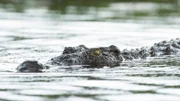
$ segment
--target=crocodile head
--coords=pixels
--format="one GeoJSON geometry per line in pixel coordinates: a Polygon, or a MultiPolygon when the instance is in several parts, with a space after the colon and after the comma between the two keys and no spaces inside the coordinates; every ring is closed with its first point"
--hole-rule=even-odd
{"type": "MultiPolygon", "coordinates": [[[[118,66],[120,62],[121,64],[122,59],[120,55],[120,51],[116,46],[112,45],[108,47],[89,48],[88,48],[83,45],[80,45],[76,47],[66,47],[61,55],[57,57],[53,58],[50,60],[49,60],[47,64],[61,66],[81,65],[84,67],[88,67],[99,68],[105,66],[113,67],[114,66],[118,66]]],[[[33,72],[42,72],[42,69],[49,68],[48,66],[38,63],[38,61],[26,60],[17,67],[17,71],[20,72],[28,72],[26,73],[33,72]]]]}
{"type": "Polygon", "coordinates": [[[79,45],[81,46],[73,47],[66,47],[63,52],[62,55],[59,56],[51,59],[48,63],[49,63],[53,65],[64,65],[68,66],[73,65],[81,65],[91,67],[97,67],[110,66],[110,67],[119,65],[119,64],[122,60],[122,58],[120,56],[120,51],[116,46],[112,45],[108,47],[89,48],[88,48],[83,45],[79,45]]]}

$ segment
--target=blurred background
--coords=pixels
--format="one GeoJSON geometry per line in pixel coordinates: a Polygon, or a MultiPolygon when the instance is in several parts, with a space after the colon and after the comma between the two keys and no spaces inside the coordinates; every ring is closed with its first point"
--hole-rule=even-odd
{"type": "MultiPolygon", "coordinates": [[[[180,1],[178,0],[0,0],[0,5],[1,11],[3,10],[9,12],[16,12],[22,14],[30,13],[32,14],[28,16],[34,17],[38,16],[36,15],[49,14],[44,17],[49,18],[51,18],[59,20],[65,20],[70,21],[74,20],[93,21],[118,21],[139,20],[148,20],[153,19],[159,22],[163,20],[167,20],[166,24],[167,23],[178,23],[180,22],[179,18],[180,12],[180,1]]],[[[7,18],[7,16],[4,16],[1,14],[0,18],[7,18]]],[[[19,16],[17,16],[17,18],[22,18],[19,16]]],[[[9,15],[8,18],[11,17],[9,15]]]]}

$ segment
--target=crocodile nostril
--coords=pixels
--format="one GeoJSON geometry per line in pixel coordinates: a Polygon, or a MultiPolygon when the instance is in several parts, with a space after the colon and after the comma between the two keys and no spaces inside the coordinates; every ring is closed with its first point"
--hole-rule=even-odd
{"type": "Polygon", "coordinates": [[[109,54],[109,52],[102,52],[103,55],[108,56],[109,54]]]}

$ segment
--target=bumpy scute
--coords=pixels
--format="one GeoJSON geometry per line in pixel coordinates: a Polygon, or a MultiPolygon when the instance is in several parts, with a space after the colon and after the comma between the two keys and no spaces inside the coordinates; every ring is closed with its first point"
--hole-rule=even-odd
{"type": "MultiPolygon", "coordinates": [[[[65,48],[61,55],[53,58],[48,61],[47,64],[60,66],[64,66],[79,65],[93,67],[91,68],[97,67],[110,66],[108,67],[118,66],[124,60],[142,59],[146,59],[148,57],[154,57],[166,55],[180,55],[180,40],[178,37],[177,39],[168,41],[162,41],[158,43],[155,43],[153,46],[149,47],[143,47],[138,49],[133,49],[127,50],[129,49],[124,49],[122,52],[117,46],[113,45],[112,45],[108,47],[104,47],[88,48],[84,45],[80,45],[76,47],[65,47],[65,48]]],[[[17,69],[18,72],[42,72],[40,71],[48,66],[46,66],[41,64],[36,61],[29,61],[29,60],[20,64],[17,69]]]]}

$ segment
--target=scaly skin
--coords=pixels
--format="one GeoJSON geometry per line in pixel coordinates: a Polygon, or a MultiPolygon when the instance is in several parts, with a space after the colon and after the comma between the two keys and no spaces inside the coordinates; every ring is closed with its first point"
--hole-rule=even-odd
{"type": "MultiPolygon", "coordinates": [[[[84,45],[80,45],[76,47],[66,47],[61,55],[57,57],[53,58],[46,63],[52,65],[65,66],[78,65],[82,65],[88,67],[95,67],[99,68],[104,66],[108,66],[111,67],[119,65],[120,62],[122,62],[122,58],[120,55],[120,51],[116,46],[112,45],[108,47],[89,48],[88,48],[84,45]]],[[[42,72],[40,71],[44,68],[47,68],[47,66],[41,64],[36,61],[27,60],[19,65],[17,69],[18,72],[42,72]]]]}
{"type": "MultiPolygon", "coordinates": [[[[105,66],[113,67],[114,66],[119,66],[122,61],[125,60],[141,59],[145,59],[148,57],[154,57],[166,55],[179,55],[180,53],[180,40],[178,37],[177,39],[168,41],[164,41],[157,43],[156,43],[151,47],[143,47],[139,49],[133,49],[129,50],[125,49],[121,52],[120,51],[116,46],[112,45],[108,47],[88,48],[86,46],[82,45],[80,45],[76,47],[65,47],[64,51],[63,52],[60,56],[53,58],[46,63],[51,65],[66,66],[77,65],[88,66],[93,68],[97,67],[99,68],[105,66]]],[[[18,72],[41,72],[41,70],[47,68],[47,66],[41,64],[36,61],[27,60],[19,65],[17,69],[18,72]]]]}
{"type": "Polygon", "coordinates": [[[122,57],[126,60],[139,59],[146,59],[148,57],[158,57],[166,55],[180,55],[180,40],[178,37],[177,39],[168,41],[162,41],[158,43],[156,43],[151,47],[143,47],[139,49],[131,49],[130,51],[126,49],[121,52],[122,57]]]}

